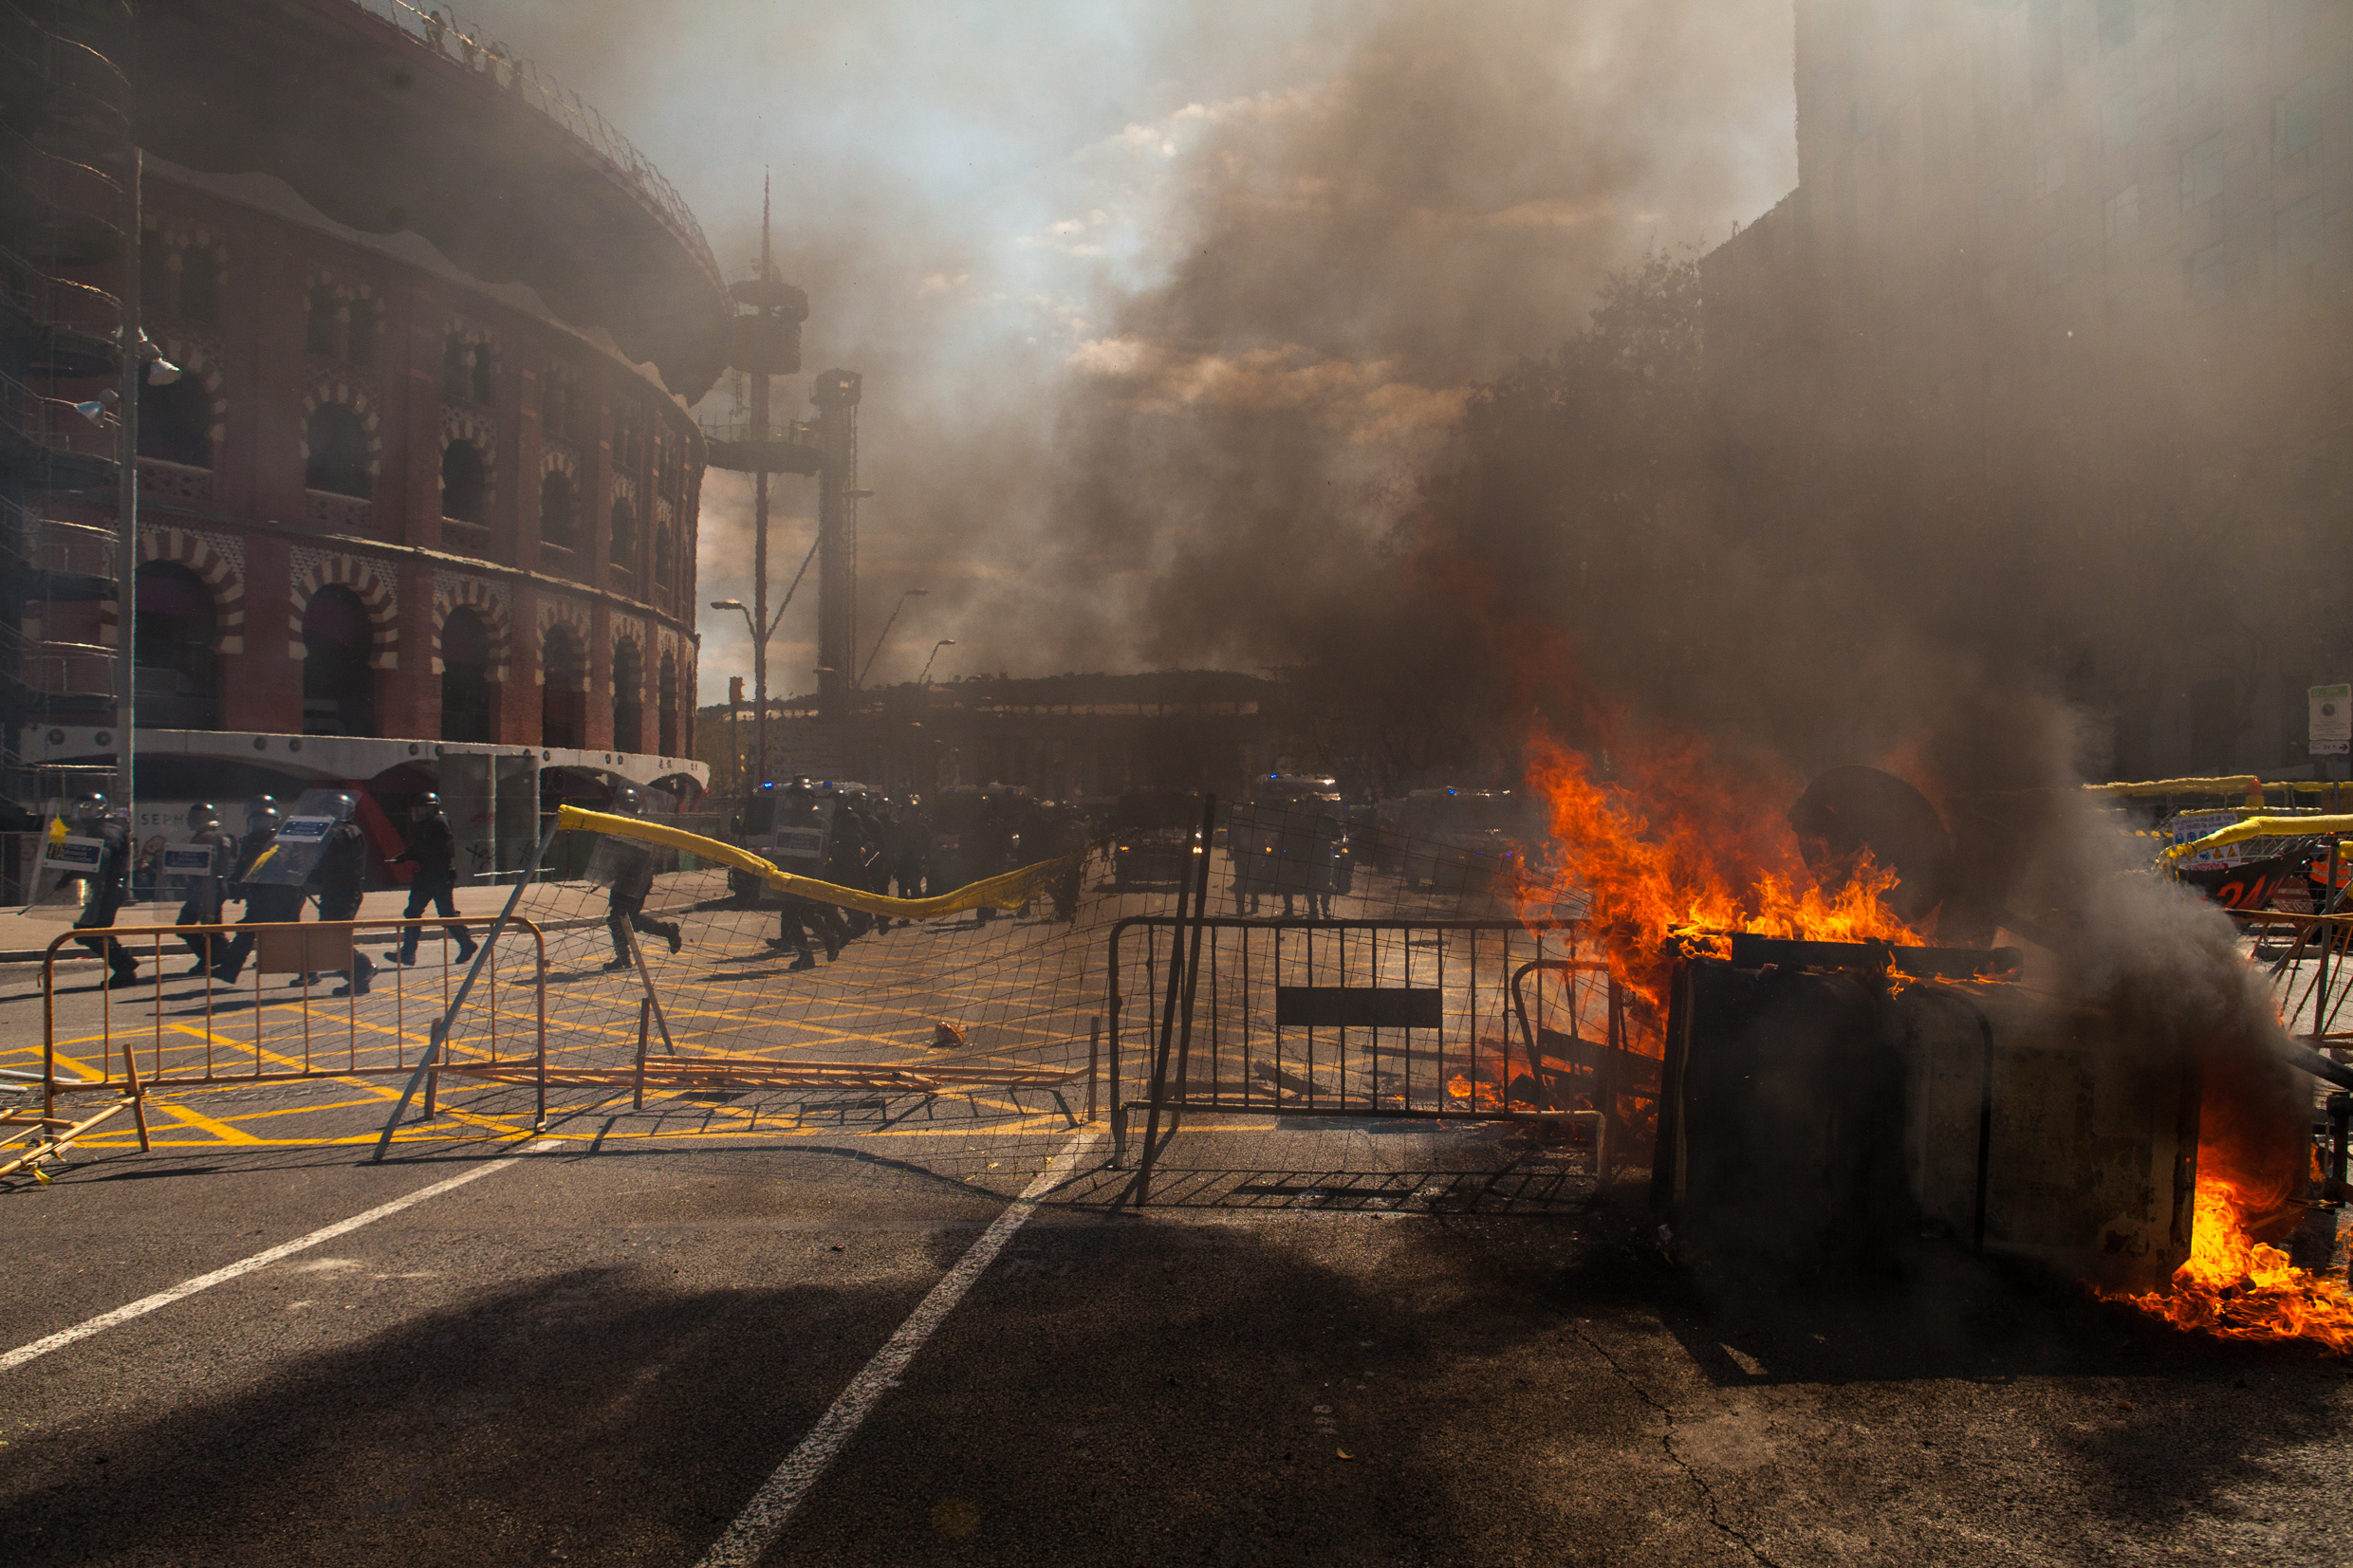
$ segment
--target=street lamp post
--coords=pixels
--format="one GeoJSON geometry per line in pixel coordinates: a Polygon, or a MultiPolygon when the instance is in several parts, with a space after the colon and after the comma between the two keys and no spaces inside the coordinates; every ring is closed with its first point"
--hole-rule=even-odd
{"type": "MultiPolygon", "coordinates": [[[[755,671],[764,671],[766,638],[754,619],[752,611],[738,600],[710,600],[710,607],[714,610],[732,610],[743,614],[753,644],[755,671]]],[[[758,682],[755,693],[755,743],[759,780],[765,781],[767,774],[767,699],[764,679],[758,682]]],[[[735,701],[740,701],[741,681],[738,676],[734,681],[732,694],[735,701]]],[[[740,756],[740,730],[736,741],[740,756]]]]}
{"type": "Polygon", "coordinates": [[[904,591],[885,622],[881,632],[867,659],[858,673],[854,687],[862,688],[865,677],[886,640],[888,633],[907,600],[914,597],[925,597],[929,589],[917,587],[904,591]]]}
{"type": "Polygon", "coordinates": [[[935,646],[924,666],[917,684],[927,688],[929,673],[939,650],[943,648],[955,645],[954,639],[940,639],[935,646]]]}

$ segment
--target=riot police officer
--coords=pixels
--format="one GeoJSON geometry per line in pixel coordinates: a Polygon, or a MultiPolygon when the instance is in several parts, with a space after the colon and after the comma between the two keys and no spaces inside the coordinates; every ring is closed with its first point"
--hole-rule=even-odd
{"type": "MultiPolygon", "coordinates": [[[[830,964],[850,938],[833,907],[787,893],[780,912],[778,935],[769,940],[769,947],[796,949],[798,956],[791,968],[798,970],[815,967],[807,928],[814,925],[830,964]]],[[[796,777],[783,792],[777,804],[776,824],[780,827],[820,825],[823,821],[815,792],[807,779],[796,777]]],[[[837,816],[834,825],[838,830],[841,819],[837,816]]]]}
{"type": "MultiPolygon", "coordinates": [[[[188,816],[192,847],[210,851],[210,865],[186,880],[184,899],[174,923],[178,926],[219,924],[223,918],[230,862],[236,853],[236,842],[218,821],[216,808],[207,802],[191,806],[188,816]]],[[[196,962],[186,973],[193,975],[206,974],[217,965],[227,950],[229,940],[223,933],[209,932],[182,937],[196,962]]]]}
{"type": "MultiPolygon", "coordinates": [[[[90,885],[85,910],[74,923],[76,930],[103,931],[112,928],[125,897],[132,844],[127,827],[112,815],[106,796],[93,792],[75,801],[72,810],[73,822],[81,835],[101,840],[100,859],[87,877],[90,885]]],[[[124,987],[137,982],[136,962],[114,935],[78,937],[78,944],[107,959],[111,987],[124,987]]]]}
{"type": "MultiPolygon", "coordinates": [[[[876,851],[863,817],[855,800],[838,796],[827,842],[824,877],[836,887],[867,890],[876,851]]],[[[875,929],[875,917],[863,911],[844,908],[834,913],[850,937],[862,936],[875,929]]]]}
{"type": "MultiPolygon", "coordinates": [[[[679,925],[644,915],[641,909],[650,893],[653,875],[653,853],[646,845],[616,837],[608,839],[615,865],[608,904],[607,924],[615,957],[602,968],[612,972],[632,967],[627,930],[662,936],[675,955],[682,947],[679,925]]],[[[608,806],[613,814],[633,817],[643,815],[642,798],[634,785],[623,784],[615,790],[608,806]]]]}
{"type": "MultiPolygon", "coordinates": [[[[337,821],[325,835],[319,858],[310,879],[317,893],[321,922],[339,922],[356,920],[361,906],[365,870],[365,839],[353,815],[356,803],[348,794],[337,794],[330,798],[337,821]]],[[[351,969],[344,971],[346,985],[337,987],[331,995],[367,995],[375,966],[354,942],[351,969]]]]}
{"type": "Polygon", "coordinates": [[[240,899],[245,903],[245,922],[214,966],[213,976],[225,982],[234,983],[252,950],[257,935],[250,924],[298,921],[306,900],[301,887],[250,884],[244,879],[261,858],[274,843],[280,819],[273,798],[264,794],[250,802],[246,809],[246,833],[237,840],[235,858],[227,892],[228,898],[240,899]]]}
{"type": "MultiPolygon", "coordinates": [[[[471,960],[475,945],[466,926],[457,920],[454,895],[455,876],[454,838],[436,793],[427,792],[411,804],[412,830],[402,853],[389,862],[414,864],[417,868],[402,918],[416,922],[430,907],[437,910],[457,945],[456,963],[463,964],[471,960]]],[[[405,967],[415,964],[421,926],[408,925],[402,929],[397,952],[387,952],[386,957],[405,967]]]]}

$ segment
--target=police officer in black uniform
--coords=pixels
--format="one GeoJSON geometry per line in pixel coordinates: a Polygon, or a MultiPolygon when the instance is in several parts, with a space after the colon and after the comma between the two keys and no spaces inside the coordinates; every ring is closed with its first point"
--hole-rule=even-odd
{"type": "MultiPolygon", "coordinates": [[[[279,923],[299,920],[306,901],[300,887],[247,884],[243,879],[260,858],[274,843],[280,819],[273,798],[265,794],[250,802],[246,811],[246,832],[238,841],[226,896],[244,901],[246,923],[279,923]]],[[[233,984],[255,943],[256,932],[243,925],[213,969],[215,979],[233,984]]]]}
{"type": "MultiPolygon", "coordinates": [[[[364,834],[352,815],[356,804],[347,794],[334,797],[339,820],[325,836],[320,858],[308,881],[316,892],[322,923],[355,920],[362,901],[366,855],[364,834]]],[[[330,994],[364,996],[368,991],[376,965],[354,943],[352,968],[343,972],[347,982],[330,994]]]]}
{"type": "MultiPolygon", "coordinates": [[[[113,927],[120,908],[125,900],[132,847],[128,828],[111,814],[106,796],[93,792],[78,799],[71,813],[79,835],[101,840],[100,860],[87,878],[92,883],[83,913],[74,923],[77,930],[103,930],[113,927]]],[[[136,962],[114,935],[100,937],[78,937],[78,944],[106,958],[110,968],[109,987],[123,987],[137,983],[136,962]]]]}
{"type": "MultiPolygon", "coordinates": [[[[633,967],[626,932],[628,929],[663,937],[674,954],[683,946],[679,925],[642,914],[644,901],[650,895],[653,873],[653,852],[648,846],[622,838],[609,839],[617,861],[609,897],[607,925],[616,956],[602,968],[611,972],[633,967]]],[[[642,815],[642,798],[634,786],[623,784],[614,791],[609,808],[614,814],[634,817],[642,815]]]]}
{"type": "MultiPolygon", "coordinates": [[[[454,918],[454,839],[435,793],[426,792],[411,807],[412,830],[403,852],[389,863],[417,865],[403,918],[415,922],[432,907],[444,917],[444,928],[457,942],[456,963],[463,964],[471,960],[475,945],[466,926],[454,918]]],[[[397,952],[387,952],[386,957],[403,966],[414,965],[422,927],[412,924],[402,929],[397,952]]]]}
{"type": "MultiPolygon", "coordinates": [[[[816,965],[806,928],[814,926],[830,964],[849,938],[834,908],[787,893],[780,909],[778,936],[769,940],[769,947],[796,949],[798,956],[790,968],[806,969],[816,965]]],[[[806,778],[795,778],[782,793],[775,819],[777,826],[819,826],[821,821],[814,790],[806,778]]]]}
{"type": "MultiPolygon", "coordinates": [[[[211,851],[211,867],[204,873],[187,879],[184,900],[174,921],[178,926],[217,924],[222,921],[230,863],[236,854],[236,842],[222,827],[213,804],[202,802],[193,806],[188,815],[192,846],[211,851]]],[[[210,972],[226,953],[230,939],[223,933],[213,932],[182,937],[196,962],[186,973],[193,976],[210,972]]]]}
{"type": "MultiPolygon", "coordinates": [[[[868,887],[875,850],[863,817],[854,800],[839,796],[828,839],[824,876],[833,886],[863,890],[868,887]]],[[[868,912],[853,909],[838,909],[833,912],[850,938],[862,936],[875,929],[875,918],[868,912]]]]}

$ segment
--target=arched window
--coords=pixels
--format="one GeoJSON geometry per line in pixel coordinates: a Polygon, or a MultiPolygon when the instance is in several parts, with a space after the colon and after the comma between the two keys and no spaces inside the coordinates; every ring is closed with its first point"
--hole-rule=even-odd
{"type": "Polygon", "coordinates": [[[617,750],[634,752],[640,749],[641,740],[644,674],[641,656],[636,641],[624,638],[614,644],[612,671],[613,701],[613,744],[617,750]]]}
{"type": "Polygon", "coordinates": [[[666,591],[671,587],[673,580],[673,556],[675,552],[675,530],[669,523],[662,523],[656,530],[654,550],[653,574],[658,588],[666,591]]]}
{"type": "Polygon", "coordinates": [[[193,323],[214,323],[218,321],[222,268],[219,256],[199,245],[192,245],[183,251],[179,289],[179,315],[193,323]]]}
{"type": "Polygon", "coordinates": [[[625,570],[634,570],[638,553],[637,522],[634,509],[626,500],[616,498],[610,513],[609,558],[612,564],[625,570]]]}
{"type": "Polygon", "coordinates": [[[372,668],[373,630],[365,604],[353,590],[338,584],[322,587],[310,597],[303,618],[302,634],[306,654],[304,664],[304,733],[309,734],[369,736],[375,735],[375,673],[372,668]]]}
{"type": "Polygon", "coordinates": [[[334,290],[330,286],[323,284],[314,286],[308,293],[306,330],[306,349],[312,355],[329,358],[339,357],[341,344],[336,317],[339,304],[334,290]]]}
{"type": "Polygon", "coordinates": [[[542,648],[543,701],[541,745],[551,747],[583,748],[585,745],[587,664],[584,646],[578,632],[561,620],[548,626],[542,648]]]}
{"type": "Polygon", "coordinates": [[[678,696],[677,662],[675,654],[665,651],[660,658],[657,699],[658,708],[658,754],[671,757],[679,753],[677,727],[678,696]]]}
{"type": "Polygon", "coordinates": [[[476,610],[461,605],[451,610],[441,632],[442,663],[440,739],[451,742],[488,743],[495,740],[491,710],[491,688],[489,678],[490,638],[487,626],[476,610]]]}
{"type": "Polygon", "coordinates": [[[152,386],[142,377],[139,387],[139,456],[199,468],[211,468],[213,459],[211,434],[213,411],[211,394],[197,375],[185,371],[178,379],[165,386],[152,386]]]}
{"type": "Polygon", "coordinates": [[[308,456],[306,470],[306,486],[311,489],[363,499],[370,495],[366,434],[358,415],[344,403],[327,402],[320,404],[311,415],[307,427],[308,456]]]}
{"type": "Polygon", "coordinates": [[[137,568],[137,612],[134,654],[137,712],[141,728],[212,730],[220,726],[220,671],[215,650],[216,610],[209,586],[193,569],[175,562],[148,562],[137,568]]]}
{"type": "Polygon", "coordinates": [[[481,450],[473,441],[460,437],[450,440],[444,450],[441,466],[442,515],[447,519],[475,524],[486,523],[487,470],[481,450]]]}
{"type": "Polygon", "coordinates": [[[344,359],[356,367],[374,368],[380,333],[381,313],[380,302],[370,296],[362,296],[349,301],[344,359]]]}
{"type": "Polygon", "coordinates": [[[570,549],[575,540],[575,514],[574,492],[569,475],[560,469],[550,470],[543,479],[540,500],[540,534],[542,543],[570,549]]]}

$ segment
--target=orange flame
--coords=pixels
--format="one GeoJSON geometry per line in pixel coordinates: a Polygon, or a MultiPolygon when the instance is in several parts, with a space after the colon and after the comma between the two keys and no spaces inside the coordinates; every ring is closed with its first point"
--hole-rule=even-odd
{"type": "Polygon", "coordinates": [[[2136,1295],[2102,1292],[2106,1299],[2124,1301],[2179,1328],[2250,1340],[2313,1340],[2339,1354],[2353,1353],[2353,1295],[2343,1282],[2293,1266],[2285,1251],[2255,1239],[2250,1227],[2264,1216],[2262,1201],[2250,1205],[2242,1190],[2226,1175],[2201,1173],[2197,1184],[2191,1255],[2176,1272],[2167,1289],[2136,1295]]]}
{"type": "Polygon", "coordinates": [[[1528,783],[1546,806],[1554,854],[1549,873],[1519,890],[1523,913],[1546,913],[1564,897],[1583,893],[1616,978],[1657,1017],[1663,1013],[1674,940],[1738,932],[1813,940],[1918,944],[1923,939],[1888,912],[1882,900],[1896,875],[1865,860],[1843,885],[1825,890],[1805,866],[1783,813],[1800,789],[1777,770],[1757,763],[1729,766],[1694,739],[1653,742],[1614,752],[1615,779],[1596,779],[1589,759],[1547,735],[1538,735],[1529,746],[1528,783]]]}

